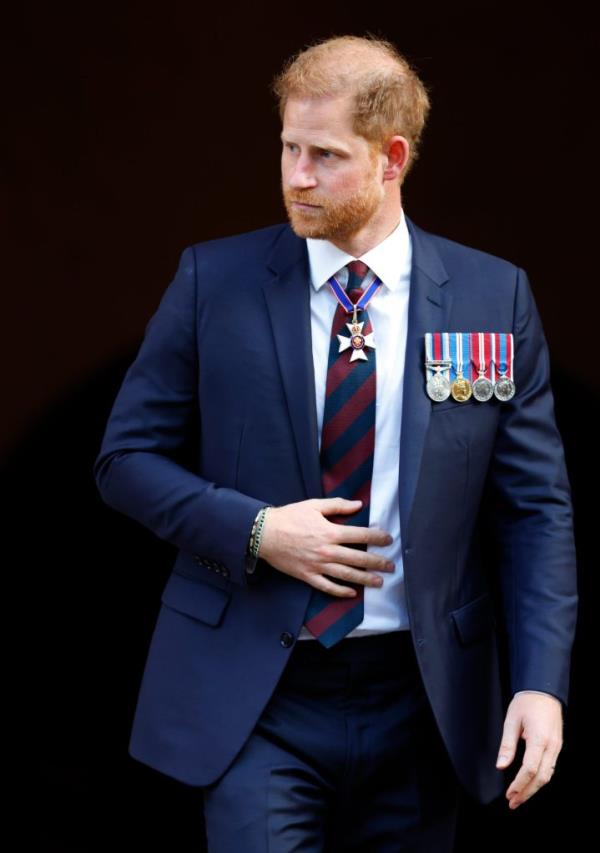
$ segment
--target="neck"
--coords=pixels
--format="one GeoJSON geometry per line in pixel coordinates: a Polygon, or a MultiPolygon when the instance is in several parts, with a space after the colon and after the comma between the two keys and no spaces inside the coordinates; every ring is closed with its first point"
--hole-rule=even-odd
{"type": "Polygon", "coordinates": [[[351,234],[337,235],[329,238],[331,243],[356,258],[360,257],[383,241],[399,224],[402,213],[401,199],[397,197],[394,204],[377,212],[366,225],[358,231],[351,234]]]}

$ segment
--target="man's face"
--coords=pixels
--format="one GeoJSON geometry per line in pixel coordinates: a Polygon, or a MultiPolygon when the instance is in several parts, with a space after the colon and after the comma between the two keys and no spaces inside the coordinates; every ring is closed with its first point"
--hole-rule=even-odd
{"type": "Polygon", "coordinates": [[[298,236],[325,239],[348,237],[363,228],[380,208],[384,198],[381,158],[364,138],[355,134],[351,126],[351,103],[349,97],[292,99],[288,100],[284,114],[282,136],[282,189],[284,201],[291,226],[298,236]]]}

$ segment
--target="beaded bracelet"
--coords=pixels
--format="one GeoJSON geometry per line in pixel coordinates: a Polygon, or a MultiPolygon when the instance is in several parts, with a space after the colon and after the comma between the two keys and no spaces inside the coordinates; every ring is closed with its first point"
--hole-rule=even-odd
{"type": "Polygon", "coordinates": [[[268,505],[260,509],[254,521],[250,537],[249,550],[252,557],[257,558],[259,553],[262,534],[267,510],[273,505],[268,505]]]}

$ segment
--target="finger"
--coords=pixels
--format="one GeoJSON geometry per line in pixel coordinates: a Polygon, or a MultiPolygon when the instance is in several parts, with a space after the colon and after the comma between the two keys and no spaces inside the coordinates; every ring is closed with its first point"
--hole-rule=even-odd
{"type": "Polygon", "coordinates": [[[516,795],[520,799],[524,790],[536,779],[541,763],[545,745],[526,740],[527,744],[523,758],[522,764],[518,772],[513,781],[507,790],[506,795],[507,799],[512,799],[516,795]]]}
{"type": "Polygon", "coordinates": [[[326,593],[339,597],[344,597],[351,598],[356,597],[357,591],[352,587],[334,582],[322,575],[317,574],[317,575],[312,576],[310,583],[316,588],[326,593]]]}
{"type": "Polygon", "coordinates": [[[384,530],[376,528],[365,527],[349,524],[337,524],[336,529],[337,539],[339,543],[350,543],[382,545],[390,545],[393,541],[393,537],[384,530]]]}
{"type": "Polygon", "coordinates": [[[521,721],[518,716],[509,714],[506,719],[504,724],[503,733],[496,764],[497,768],[506,768],[514,759],[519,738],[521,731],[521,721]]]}
{"type": "Polygon", "coordinates": [[[395,567],[394,563],[383,555],[336,545],[329,545],[321,549],[324,555],[332,561],[348,565],[370,571],[392,571],[395,567]]]}
{"type": "Polygon", "coordinates": [[[380,587],[383,583],[383,578],[373,572],[355,568],[339,563],[328,563],[321,566],[323,572],[349,584],[360,584],[365,586],[380,587]]]}
{"type": "Polygon", "coordinates": [[[509,804],[511,808],[515,808],[523,802],[527,800],[551,780],[553,775],[557,756],[553,750],[547,749],[544,753],[536,776],[525,786],[519,794],[512,797],[509,804]]]}
{"type": "Polygon", "coordinates": [[[311,501],[320,512],[324,515],[329,515],[333,514],[354,512],[363,505],[361,500],[352,500],[336,497],[337,498],[313,499],[311,501]]]}

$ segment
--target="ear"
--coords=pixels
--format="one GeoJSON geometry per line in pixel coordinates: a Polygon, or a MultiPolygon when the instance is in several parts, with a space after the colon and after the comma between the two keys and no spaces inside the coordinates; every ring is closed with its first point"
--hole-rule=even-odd
{"type": "Polygon", "coordinates": [[[383,175],[383,180],[396,180],[401,177],[409,158],[410,146],[408,140],[404,137],[399,135],[395,135],[386,142],[383,147],[383,153],[386,158],[383,175]]]}

